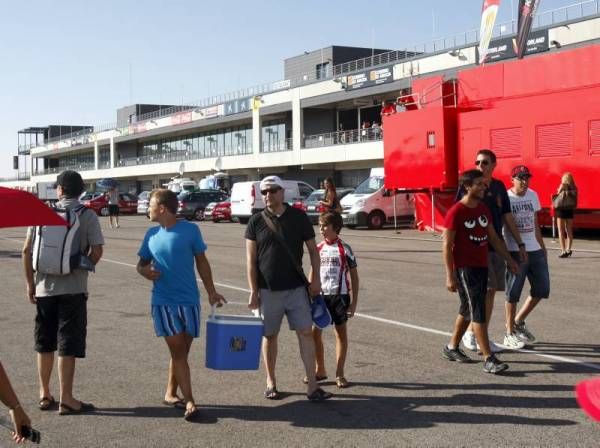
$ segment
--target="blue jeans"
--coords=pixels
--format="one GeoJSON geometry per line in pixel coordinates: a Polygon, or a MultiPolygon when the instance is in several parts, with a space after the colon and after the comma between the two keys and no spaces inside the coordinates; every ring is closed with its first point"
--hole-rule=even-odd
{"type": "MultiPolygon", "coordinates": [[[[529,280],[531,297],[540,299],[549,297],[550,289],[550,283],[548,265],[544,250],[537,250],[539,251],[527,252],[528,258],[527,262],[519,263],[519,271],[515,275],[507,270],[506,279],[506,300],[510,303],[518,303],[525,283],[525,279],[529,280]]],[[[519,262],[519,252],[511,252],[511,255],[515,261],[519,262]]]]}

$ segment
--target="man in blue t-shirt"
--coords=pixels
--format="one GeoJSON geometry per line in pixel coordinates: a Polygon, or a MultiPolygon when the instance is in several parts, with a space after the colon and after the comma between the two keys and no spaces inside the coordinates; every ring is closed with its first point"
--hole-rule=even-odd
{"type": "Polygon", "coordinates": [[[212,278],[211,268],[205,253],[207,248],[197,225],[184,221],[178,221],[176,217],[178,201],[174,192],[162,189],[152,191],[148,211],[150,220],[161,225],[148,229],[138,253],[139,259],[137,270],[141,275],[153,282],[151,306],[155,331],[157,336],[164,337],[171,355],[167,388],[163,404],[185,409],[184,419],[192,420],[198,412],[192,393],[188,355],[193,339],[199,337],[200,321],[200,310],[199,293],[194,270],[194,263],[208,293],[210,305],[222,306],[227,301],[216,291],[212,278]],[[184,399],[179,398],[177,394],[178,386],[181,390],[184,399]]]}
{"type": "MultiPolygon", "coordinates": [[[[475,168],[482,172],[487,188],[482,202],[487,206],[491,214],[493,226],[496,233],[501,239],[504,225],[514,237],[518,244],[520,261],[525,261],[527,257],[526,250],[513,218],[506,187],[503,182],[492,177],[493,172],[496,166],[496,156],[494,152],[488,149],[480,149],[476,154],[475,168]]],[[[488,277],[486,299],[486,325],[489,325],[493,308],[494,299],[496,291],[504,291],[505,287],[506,266],[504,260],[490,246],[488,256],[488,277]]],[[[479,350],[471,325],[461,340],[467,348],[473,351],[479,350]]],[[[467,192],[462,186],[458,189],[456,200],[460,201],[467,192]]],[[[493,353],[502,349],[490,341],[490,348],[493,353]]]]}

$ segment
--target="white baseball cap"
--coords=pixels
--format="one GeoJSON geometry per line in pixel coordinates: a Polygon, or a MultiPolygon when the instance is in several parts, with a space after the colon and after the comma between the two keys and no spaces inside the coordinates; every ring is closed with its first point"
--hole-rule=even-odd
{"type": "Polygon", "coordinates": [[[276,187],[283,189],[284,188],[283,181],[277,176],[271,175],[273,176],[268,176],[262,179],[260,183],[260,191],[262,191],[276,187]]]}

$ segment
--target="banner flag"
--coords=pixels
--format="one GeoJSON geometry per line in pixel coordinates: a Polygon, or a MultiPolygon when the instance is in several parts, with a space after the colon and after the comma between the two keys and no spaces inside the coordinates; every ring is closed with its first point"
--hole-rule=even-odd
{"type": "Polygon", "coordinates": [[[479,57],[479,62],[480,64],[484,63],[487,55],[487,51],[492,37],[495,22],[498,11],[500,0],[484,0],[482,10],[482,15],[480,31],[480,41],[478,49],[479,57]]]}
{"type": "Polygon", "coordinates": [[[523,58],[529,34],[535,13],[536,10],[540,2],[539,0],[519,0],[518,33],[514,45],[516,54],[519,59],[523,58]]]}

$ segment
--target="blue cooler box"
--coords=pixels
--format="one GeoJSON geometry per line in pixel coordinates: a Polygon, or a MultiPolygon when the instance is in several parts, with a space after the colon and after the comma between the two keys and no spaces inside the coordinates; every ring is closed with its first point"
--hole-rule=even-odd
{"type": "Polygon", "coordinates": [[[223,315],[211,314],[207,321],[206,356],[205,364],[207,368],[218,370],[257,370],[259,366],[261,346],[263,331],[263,323],[260,317],[249,316],[223,315]]]}

